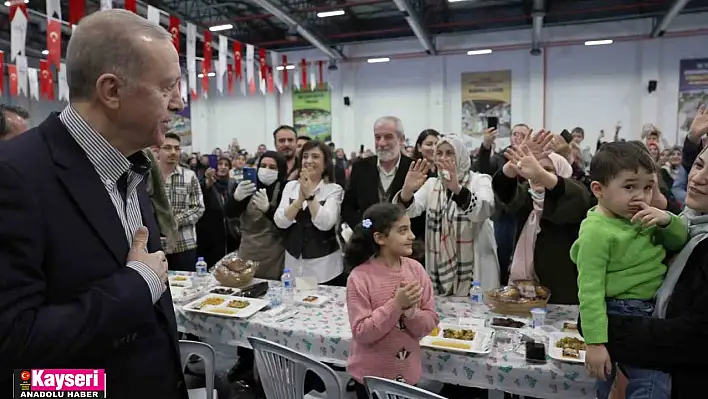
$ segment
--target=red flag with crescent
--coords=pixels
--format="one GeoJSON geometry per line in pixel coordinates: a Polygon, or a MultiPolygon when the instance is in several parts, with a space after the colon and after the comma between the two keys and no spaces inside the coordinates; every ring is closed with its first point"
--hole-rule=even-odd
{"type": "Polygon", "coordinates": [[[69,0],[69,21],[71,25],[78,25],[79,21],[84,17],[85,13],[86,0],[69,0]]]}
{"type": "Polygon", "coordinates": [[[203,36],[204,42],[203,55],[204,59],[203,64],[203,68],[207,73],[211,71],[212,65],[212,42],[213,38],[212,36],[212,32],[208,30],[205,30],[203,36]]]}
{"type": "Polygon", "coordinates": [[[234,41],[233,47],[234,55],[234,71],[236,80],[243,80],[242,61],[242,43],[238,41],[234,41]]]}
{"type": "Polygon", "coordinates": [[[40,98],[48,98],[48,93],[49,91],[48,84],[50,80],[50,65],[48,60],[41,59],[39,65],[39,78],[40,98]]]}
{"type": "Polygon", "coordinates": [[[289,79],[289,75],[287,67],[288,66],[287,59],[287,55],[282,55],[283,76],[283,87],[288,87],[289,79]]]}
{"type": "Polygon", "coordinates": [[[18,83],[17,69],[16,65],[12,64],[7,64],[7,68],[9,80],[9,91],[11,96],[17,96],[19,92],[18,83]]]}
{"type": "Polygon", "coordinates": [[[178,53],[180,52],[180,32],[179,28],[180,22],[179,18],[171,15],[169,23],[169,31],[172,37],[172,41],[175,48],[178,53]]]}
{"type": "Polygon", "coordinates": [[[303,58],[301,61],[301,87],[304,89],[308,87],[308,75],[307,71],[308,65],[306,59],[303,58]]]}
{"type": "Polygon", "coordinates": [[[259,52],[259,60],[260,72],[261,76],[265,78],[267,75],[267,65],[266,54],[266,50],[260,47],[259,52]]]}
{"type": "Polygon", "coordinates": [[[61,60],[61,22],[50,17],[47,21],[47,28],[46,35],[48,55],[47,60],[56,66],[57,70],[60,70],[61,60]]]}

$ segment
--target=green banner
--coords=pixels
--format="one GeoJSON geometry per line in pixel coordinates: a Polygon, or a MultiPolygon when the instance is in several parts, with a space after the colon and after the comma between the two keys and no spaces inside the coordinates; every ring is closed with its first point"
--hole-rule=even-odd
{"type": "Polygon", "coordinates": [[[326,91],[293,91],[293,124],[299,135],[307,136],[325,142],[332,140],[331,127],[331,94],[329,90],[326,91]]]}

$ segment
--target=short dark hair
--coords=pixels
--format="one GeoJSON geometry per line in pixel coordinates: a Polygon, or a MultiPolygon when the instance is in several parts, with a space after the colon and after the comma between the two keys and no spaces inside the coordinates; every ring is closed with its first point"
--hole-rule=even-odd
{"type": "Polygon", "coordinates": [[[299,140],[309,141],[312,140],[311,137],[303,135],[302,136],[298,136],[296,139],[296,141],[299,140]]]}
{"type": "MultiPolygon", "coordinates": [[[[181,140],[180,136],[174,133],[166,133],[165,135],[165,139],[172,139],[178,141],[181,145],[181,140]]],[[[205,155],[207,155],[206,153],[205,155]]],[[[204,156],[203,154],[202,156],[204,156]]]]}
{"type": "Polygon", "coordinates": [[[30,115],[28,111],[24,108],[20,106],[10,105],[6,105],[2,104],[4,105],[0,105],[1,109],[4,111],[16,114],[17,115],[24,119],[29,119],[30,115]]]}
{"type": "Polygon", "coordinates": [[[644,145],[638,142],[626,142],[619,141],[615,142],[605,143],[593,157],[590,164],[590,179],[599,183],[605,186],[611,180],[623,171],[632,171],[637,172],[641,168],[653,174],[657,171],[657,166],[644,145]]]}
{"type": "MultiPolygon", "coordinates": [[[[317,140],[310,140],[305,143],[302,147],[300,153],[301,155],[315,148],[319,148],[323,154],[324,158],[324,164],[323,179],[330,183],[335,183],[334,166],[332,160],[333,160],[332,151],[330,147],[321,141],[317,140]]],[[[299,159],[300,165],[300,170],[302,167],[301,158],[299,159]]]]}
{"type": "Polygon", "coordinates": [[[419,135],[413,148],[413,159],[417,160],[423,158],[422,153],[418,150],[418,146],[422,145],[426,138],[430,136],[433,136],[437,138],[441,138],[441,134],[437,131],[433,129],[424,129],[419,135]]]}
{"type": "Polygon", "coordinates": [[[275,139],[277,133],[282,130],[286,130],[291,131],[297,138],[297,132],[294,127],[293,127],[289,125],[281,125],[273,131],[273,138],[275,139]]]}
{"type": "Polygon", "coordinates": [[[580,127],[575,127],[571,132],[571,134],[578,133],[579,133],[584,136],[584,129],[580,127]]]}

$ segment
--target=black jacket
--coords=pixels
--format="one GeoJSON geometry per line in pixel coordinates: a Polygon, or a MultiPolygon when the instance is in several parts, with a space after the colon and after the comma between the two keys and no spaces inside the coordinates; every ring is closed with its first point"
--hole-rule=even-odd
{"type": "MultiPolygon", "coordinates": [[[[181,367],[174,311],[169,288],[154,305],[148,286],[140,274],[125,265],[129,246],[123,226],[102,181],[84,152],[67,130],[56,114],[51,114],[41,125],[12,140],[0,144],[0,295],[0,392],[9,392],[13,369],[37,368],[54,369],[106,369],[108,397],[130,399],[153,398],[187,398],[181,367]]],[[[152,206],[143,181],[137,188],[143,223],[149,230],[148,251],[160,250],[159,231],[152,206]]]]}
{"type": "Polygon", "coordinates": [[[706,380],[708,376],[708,301],[708,240],[703,240],[693,251],[676,285],[667,309],[666,319],[609,315],[609,343],[607,347],[613,360],[639,367],[658,369],[670,373],[672,378],[672,399],[704,397],[706,380]]]}

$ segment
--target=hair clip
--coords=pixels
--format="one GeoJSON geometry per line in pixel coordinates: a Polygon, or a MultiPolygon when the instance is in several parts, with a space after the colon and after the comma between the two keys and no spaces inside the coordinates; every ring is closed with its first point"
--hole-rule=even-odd
{"type": "Polygon", "coordinates": [[[362,221],[362,225],[365,229],[369,229],[372,225],[372,223],[370,219],[365,219],[362,221]]]}

